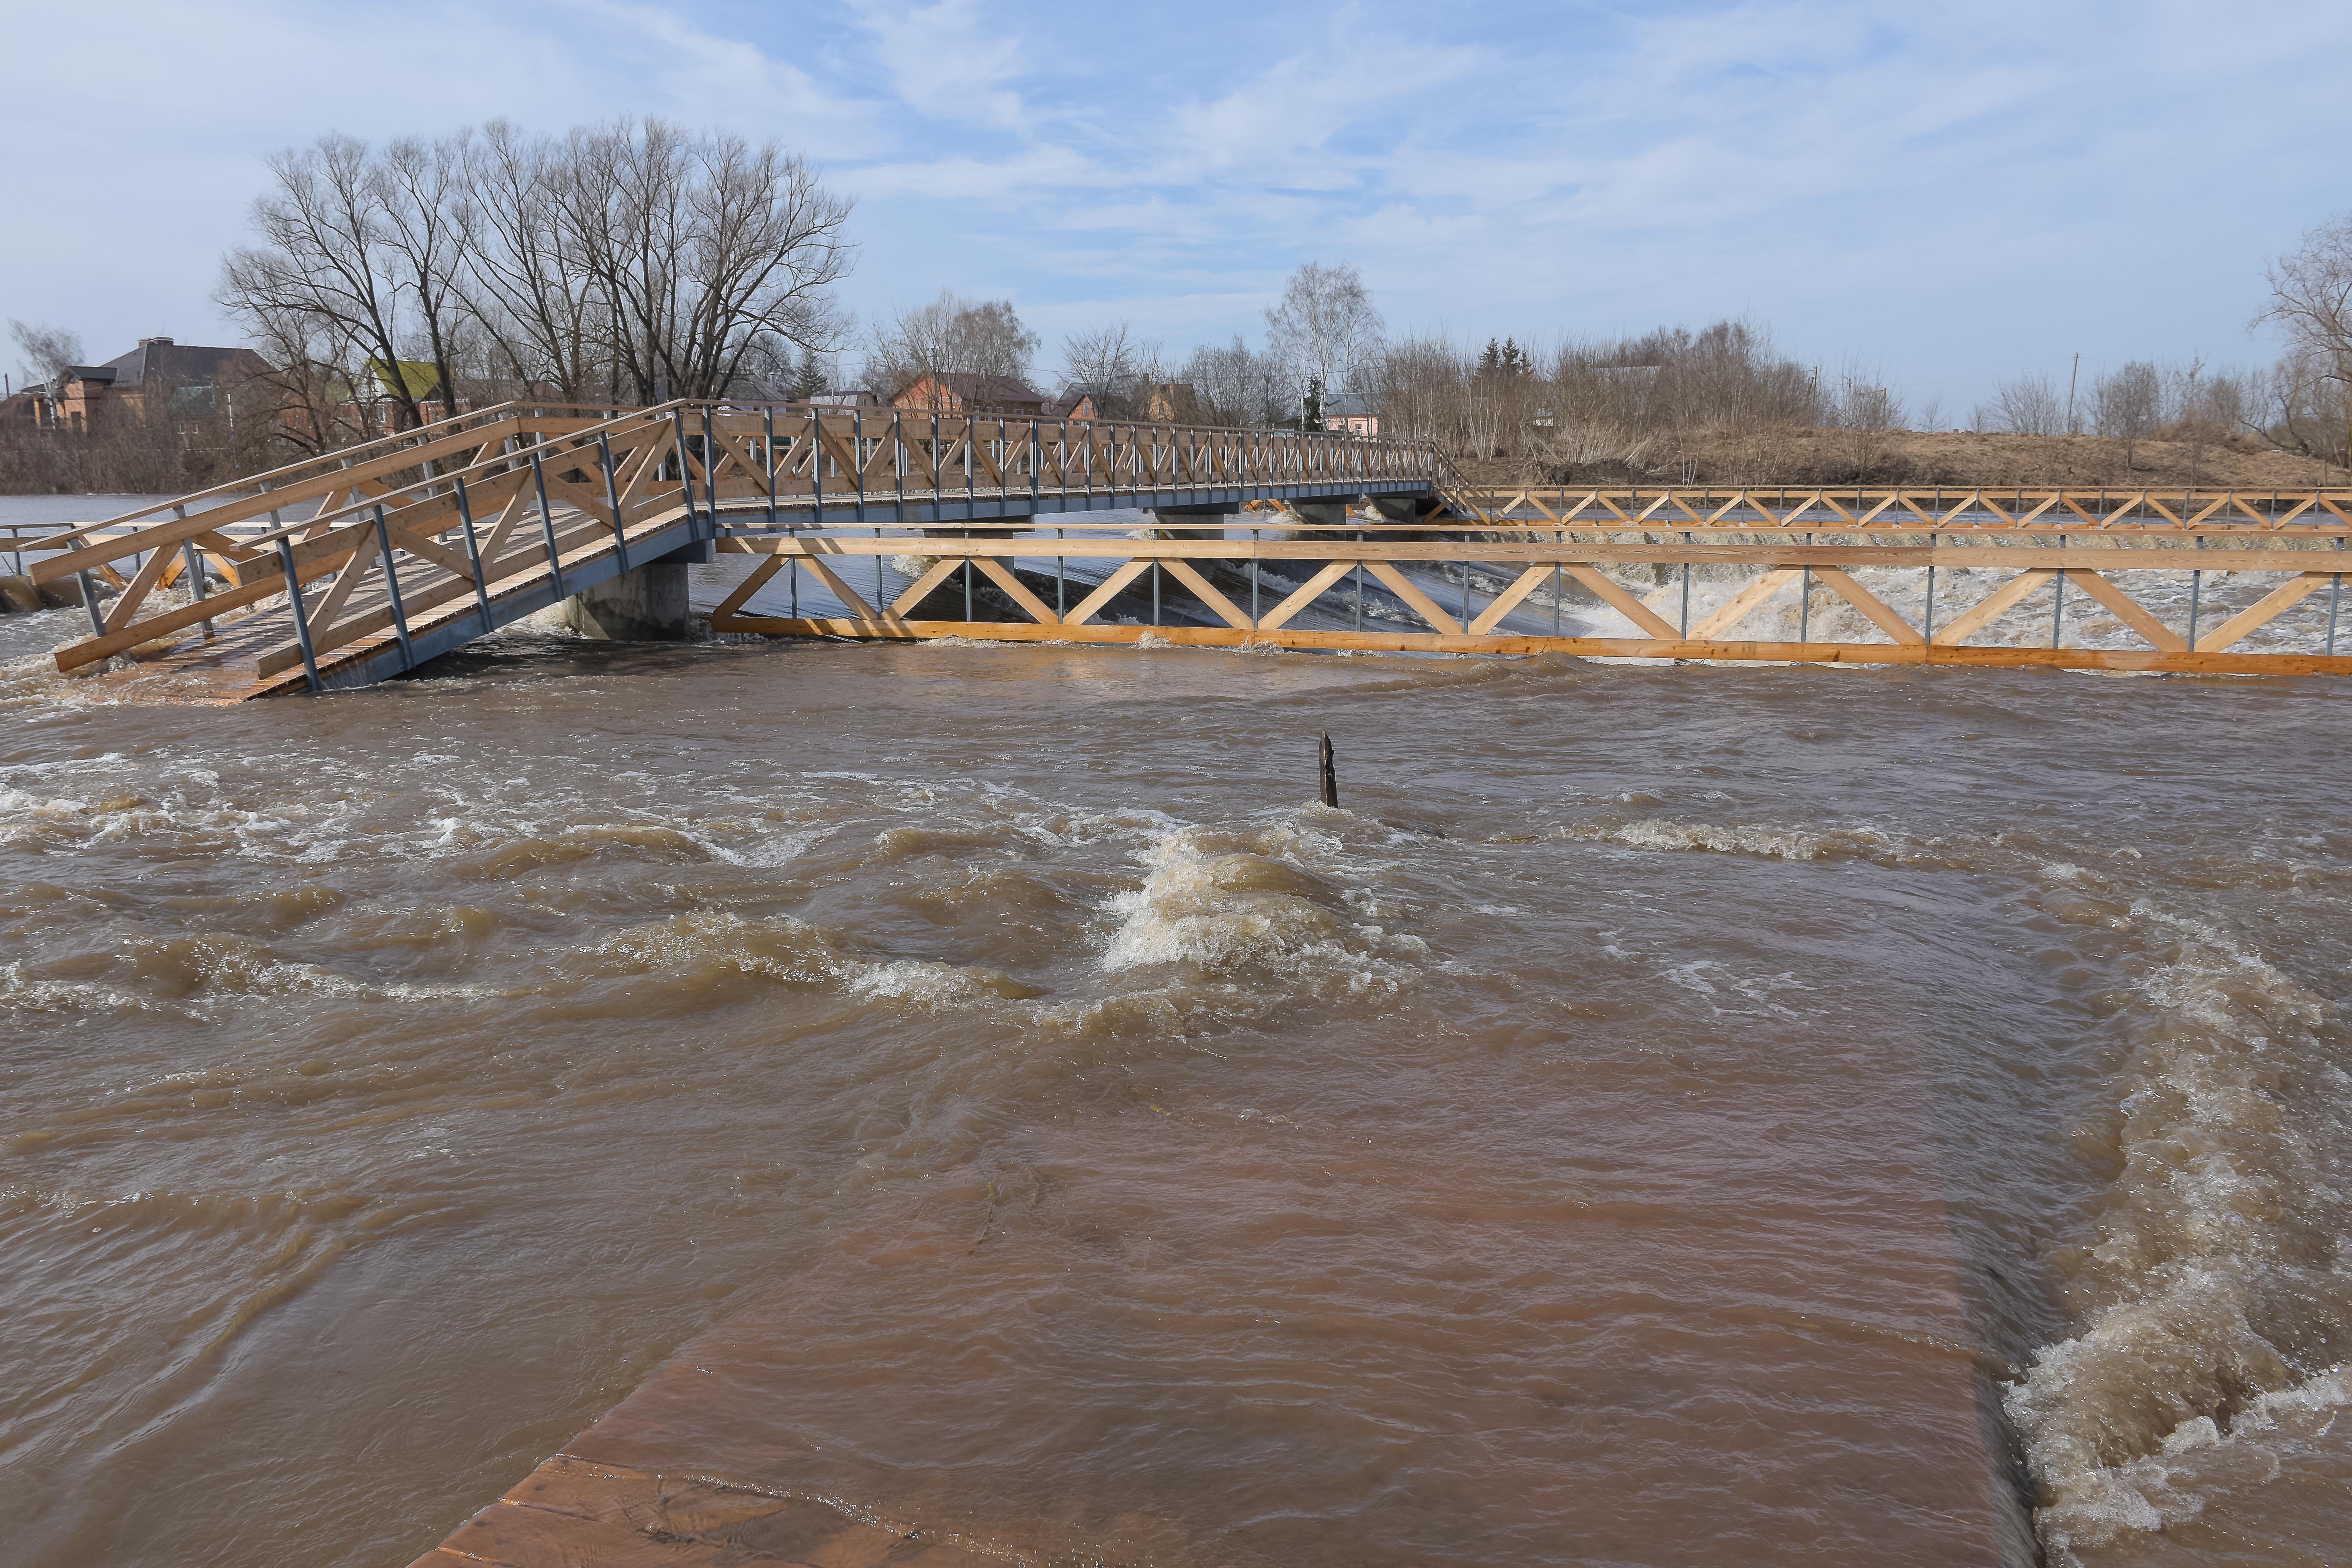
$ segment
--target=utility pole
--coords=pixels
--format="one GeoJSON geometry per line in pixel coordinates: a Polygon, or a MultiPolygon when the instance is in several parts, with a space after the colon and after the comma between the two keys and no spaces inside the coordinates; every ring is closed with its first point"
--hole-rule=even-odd
{"type": "Polygon", "coordinates": [[[2075,395],[2079,374],[2080,353],[2074,354],[2073,368],[2071,372],[2066,417],[2066,434],[2071,437],[2076,434],[2074,420],[2075,395]]]}

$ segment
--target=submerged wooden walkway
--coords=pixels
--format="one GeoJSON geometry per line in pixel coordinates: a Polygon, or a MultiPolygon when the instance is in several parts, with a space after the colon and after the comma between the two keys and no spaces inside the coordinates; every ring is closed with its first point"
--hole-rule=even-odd
{"type": "Polygon", "coordinates": [[[969,1551],[920,1531],[866,1523],[822,1500],[790,1498],[713,1479],[693,1468],[672,1473],[597,1462],[566,1454],[549,1459],[490,1506],[482,1510],[410,1568],[551,1568],[593,1564],[599,1568],[1004,1568],[1004,1557],[969,1551]]]}
{"type": "Polygon", "coordinates": [[[677,403],[622,411],[499,407],[20,545],[36,584],[79,583],[91,632],[56,655],[60,670],[111,668],[128,695],[206,702],[373,683],[649,563],[735,552],[761,557],[711,618],[716,631],[897,640],[940,637],[1840,663],[2060,667],[2175,673],[2352,673],[2352,649],[2337,650],[2343,571],[2352,561],[2352,491],[1708,488],[1475,490],[1429,445],[1270,431],[677,403]],[[2187,602],[2159,613],[2141,598],[2147,574],[2176,574],[2187,602]],[[798,614],[803,580],[842,613],[798,614]],[[1729,576],[1738,584],[1717,604],[1692,590],[1729,576]],[[1093,516],[1110,510],[1150,511],[1152,527],[1093,516]],[[919,557],[894,594],[883,562],[919,557]],[[2046,618],[2048,640],[2017,635],[2032,616],[2046,618]]]}

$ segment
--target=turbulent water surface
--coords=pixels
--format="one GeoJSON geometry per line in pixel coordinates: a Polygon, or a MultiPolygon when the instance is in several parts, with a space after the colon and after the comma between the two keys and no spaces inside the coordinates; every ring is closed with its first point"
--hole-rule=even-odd
{"type": "Polygon", "coordinates": [[[405,1563],[688,1347],[714,1476],[815,1497],[1038,1563],[2146,1563],[2332,1562],[2352,1532],[2352,1276],[2347,1276],[2347,689],[2329,682],[2189,681],[2008,672],[1644,667],[1038,647],[605,647],[517,633],[374,691],[227,710],[118,706],[34,656],[73,631],[67,612],[0,621],[0,1560],[17,1564],[405,1563]],[[1312,804],[1315,740],[1339,747],[1343,808],[1312,804]]]}

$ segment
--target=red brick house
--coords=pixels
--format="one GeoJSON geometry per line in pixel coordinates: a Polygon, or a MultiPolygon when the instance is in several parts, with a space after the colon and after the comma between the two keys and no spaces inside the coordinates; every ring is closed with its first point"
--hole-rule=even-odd
{"type": "Polygon", "coordinates": [[[57,382],[27,389],[23,407],[37,425],[83,430],[117,415],[194,416],[215,413],[216,401],[233,395],[233,385],[269,373],[271,366],[249,349],[177,344],[169,336],[142,339],[135,349],[100,365],[68,367],[57,382]]]}

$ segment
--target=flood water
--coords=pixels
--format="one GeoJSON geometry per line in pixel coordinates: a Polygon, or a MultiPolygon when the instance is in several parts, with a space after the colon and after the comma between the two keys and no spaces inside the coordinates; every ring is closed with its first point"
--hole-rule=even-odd
{"type": "Polygon", "coordinates": [[[60,612],[0,623],[0,1560],[11,1564],[404,1564],[649,1379],[701,1472],[931,1530],[1025,1563],[1195,1565],[2032,1562],[2108,1564],[2335,1562],[2352,1533],[2352,1260],[2346,1258],[2352,722],[2340,682],[2099,678],[2032,671],[1661,667],[1027,646],[604,646],[517,632],[372,691],[217,710],[114,706],[37,656],[75,630],[60,612]],[[1342,808],[1314,804],[1316,737],[1338,747],[1342,808]]]}

